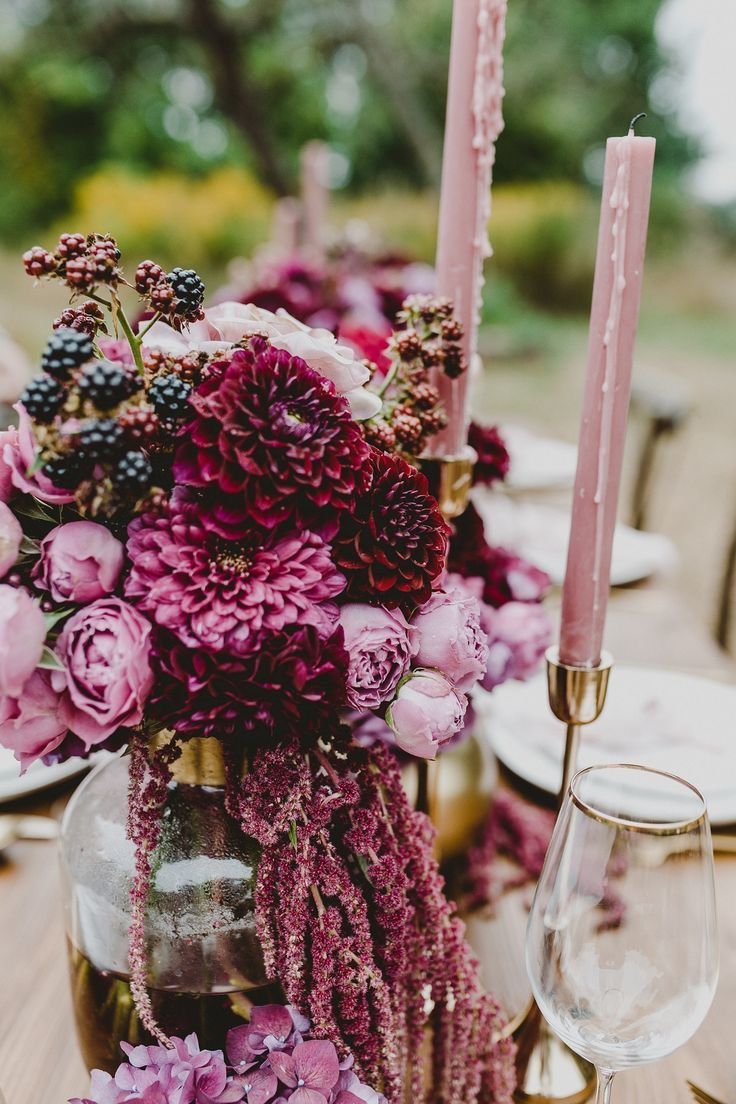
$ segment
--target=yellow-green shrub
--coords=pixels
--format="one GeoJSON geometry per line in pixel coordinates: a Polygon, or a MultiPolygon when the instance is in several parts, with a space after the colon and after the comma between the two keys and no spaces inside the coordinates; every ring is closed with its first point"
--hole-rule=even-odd
{"type": "Polygon", "coordinates": [[[71,214],[64,220],[65,226],[85,231],[108,232],[116,236],[128,259],[151,256],[166,266],[174,264],[197,267],[206,271],[224,267],[231,258],[250,254],[255,247],[268,238],[273,201],[267,190],[245,169],[234,167],[221,168],[202,178],[192,178],[167,172],[141,176],[119,167],[110,167],[97,172],[78,185],[71,214]]]}

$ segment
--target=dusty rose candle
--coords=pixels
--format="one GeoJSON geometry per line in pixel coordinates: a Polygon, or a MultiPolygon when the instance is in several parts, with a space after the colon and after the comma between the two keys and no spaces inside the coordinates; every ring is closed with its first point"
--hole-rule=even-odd
{"type": "MultiPolygon", "coordinates": [[[[464,350],[469,366],[476,352],[479,311],[483,281],[483,262],[491,253],[487,232],[491,201],[490,188],[496,141],[502,129],[503,68],[502,53],[505,31],[506,0],[454,0],[436,266],[438,294],[451,298],[464,329],[464,350]]],[[[447,428],[431,440],[428,455],[449,457],[462,454],[467,442],[467,372],[455,382],[436,372],[435,381],[440,390],[448,417],[447,428]]]]}
{"type": "Polygon", "coordinates": [[[329,150],[326,144],[317,140],[306,143],[301,152],[301,182],[304,223],[304,244],[316,261],[323,259],[325,246],[324,237],[329,201],[328,181],[329,169],[329,150]]]}
{"type": "Polygon", "coordinates": [[[626,137],[608,138],[590,325],[587,367],[566,574],[563,588],[560,651],[561,662],[575,666],[593,666],[599,663],[609,588],[611,559],[631,386],[632,361],[638,319],[649,210],[655,145],[654,138],[637,137],[631,128],[626,137]]]}

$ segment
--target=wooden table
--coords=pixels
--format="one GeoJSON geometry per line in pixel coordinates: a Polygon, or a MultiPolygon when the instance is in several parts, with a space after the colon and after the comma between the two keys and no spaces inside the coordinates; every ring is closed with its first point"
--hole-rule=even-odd
{"type": "MultiPolygon", "coordinates": [[[[67,980],[59,872],[53,843],[17,842],[0,870],[0,1085],[8,1104],[64,1104],[69,1096],[84,1094],[88,1078],[76,1048],[67,980]]],[[[613,1093],[630,1104],[687,1104],[690,1098],[684,1082],[689,1077],[725,1101],[736,1102],[736,1047],[732,1041],[736,999],[736,856],[717,858],[717,888],[720,913],[721,979],[713,1008],[703,1028],[683,1049],[663,1062],[622,1075],[613,1093]]],[[[736,672],[687,612],[671,586],[654,585],[615,592],[611,604],[606,643],[619,662],[665,666],[734,681],[736,672]]],[[[472,927],[473,941],[484,950],[484,968],[492,978],[505,963],[506,975],[501,982],[518,1007],[523,1003],[526,989],[520,950],[524,934],[526,894],[521,893],[507,897],[496,922],[478,921],[472,927]]],[[[40,801],[29,801],[17,806],[32,811],[60,811],[66,795],[57,793],[40,801]]]]}

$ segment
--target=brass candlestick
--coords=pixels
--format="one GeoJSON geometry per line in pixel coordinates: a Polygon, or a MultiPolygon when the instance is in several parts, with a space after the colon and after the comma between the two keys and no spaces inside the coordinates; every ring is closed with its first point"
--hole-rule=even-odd
{"type": "MultiPolygon", "coordinates": [[[[521,1021],[516,1020],[511,1026],[517,1046],[517,1087],[514,1099],[522,1104],[583,1104],[595,1091],[596,1077],[594,1067],[567,1047],[551,1029],[532,999],[521,1021]]],[[[586,668],[570,666],[560,661],[557,648],[550,648],[546,655],[549,702],[554,715],[567,726],[562,778],[558,799],[558,809],[562,806],[572,778],[576,772],[581,727],[597,720],[604,706],[613,658],[604,652],[597,667],[586,668]]]]}
{"type": "Polygon", "coordinates": [[[432,492],[437,499],[442,515],[448,522],[460,516],[466,509],[473,480],[473,470],[477,455],[473,449],[469,447],[458,456],[443,458],[422,458],[419,462],[421,469],[428,478],[432,492]]]}

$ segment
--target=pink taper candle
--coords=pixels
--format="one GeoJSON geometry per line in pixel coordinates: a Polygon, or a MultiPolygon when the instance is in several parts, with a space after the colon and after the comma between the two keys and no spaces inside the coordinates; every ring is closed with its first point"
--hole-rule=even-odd
{"type": "Polygon", "coordinates": [[[304,220],[304,244],[315,260],[320,261],[324,259],[325,245],[324,237],[329,203],[329,147],[323,142],[316,139],[307,143],[301,150],[301,183],[304,220]]]}
{"type": "Polygon", "coordinates": [[[610,568],[631,387],[632,364],[639,310],[655,148],[654,138],[635,136],[632,128],[626,137],[607,139],[602,203],[592,303],[586,377],[566,574],[563,588],[560,659],[571,666],[596,666],[600,658],[610,579],[610,568]]]}
{"type": "Polygon", "coordinates": [[[428,455],[454,457],[462,453],[467,443],[467,390],[470,368],[477,349],[477,335],[483,280],[483,262],[491,253],[487,232],[491,201],[490,188],[496,141],[502,129],[503,68],[502,53],[505,34],[506,0],[454,0],[436,266],[438,294],[453,299],[456,315],[464,328],[464,350],[469,368],[456,382],[439,372],[434,375],[448,415],[448,427],[431,440],[428,455]]]}

